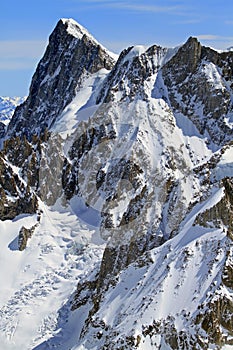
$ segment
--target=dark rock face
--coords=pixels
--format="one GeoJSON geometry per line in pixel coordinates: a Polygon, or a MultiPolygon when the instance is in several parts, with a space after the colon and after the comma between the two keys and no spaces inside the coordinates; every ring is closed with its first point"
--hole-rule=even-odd
{"type": "Polygon", "coordinates": [[[41,154],[40,165],[38,173],[38,193],[41,199],[48,205],[53,205],[57,199],[61,197],[63,193],[62,182],[62,174],[64,163],[64,157],[62,153],[62,144],[60,136],[55,134],[55,135],[52,134],[46,142],[42,143],[41,148],[41,154]]]}
{"type": "Polygon", "coordinates": [[[28,98],[21,106],[17,107],[14,115],[9,125],[7,133],[9,135],[25,134],[28,137],[36,133],[38,134],[53,124],[57,117],[71,101],[82,84],[83,79],[103,68],[108,70],[113,67],[114,61],[102,47],[89,36],[77,25],[69,22],[69,20],[60,20],[49,39],[49,44],[43,57],[39,63],[35,73],[32,79],[28,98]],[[73,31],[69,30],[70,26],[73,31]]]}
{"type": "MultiPolygon", "coordinates": [[[[108,169],[106,173],[100,169],[98,173],[97,184],[98,190],[105,194],[104,195],[106,200],[102,212],[102,229],[110,229],[114,227],[112,223],[111,207],[117,207],[117,202],[120,198],[123,192],[127,193],[131,188],[135,191],[140,188],[141,184],[139,177],[139,175],[143,173],[143,170],[135,163],[131,160],[123,159],[117,159],[108,169]]],[[[143,204],[139,202],[145,195],[144,189],[141,190],[141,195],[137,195],[129,202],[120,222],[119,221],[118,227],[122,226],[132,221],[139,215],[140,209],[143,204]]]]}
{"type": "MultiPolygon", "coordinates": [[[[177,146],[164,141],[166,137],[174,137],[176,127],[174,115],[181,113],[192,121],[202,136],[207,138],[206,144],[213,142],[219,148],[227,144],[232,137],[232,130],[225,120],[233,110],[232,104],[233,82],[233,53],[219,53],[204,47],[194,38],[190,38],[166,64],[162,62],[167,50],[155,45],[139,54],[131,47],[123,51],[116,64],[107,52],[83,29],[71,21],[60,20],[50,37],[49,45],[33,77],[29,96],[22,106],[17,108],[8,129],[3,151],[0,155],[0,220],[12,219],[22,213],[35,213],[38,208],[38,197],[49,205],[53,205],[59,197],[68,201],[76,195],[83,196],[87,207],[92,205],[91,199],[102,199],[100,233],[102,238],[108,240],[98,272],[92,280],[86,280],[78,285],[72,306],[74,310],[90,302],[92,307],[85,326],[88,333],[88,326],[101,327],[107,332],[108,326],[92,317],[97,313],[106,292],[117,283],[119,274],[133,263],[138,267],[144,267],[153,263],[150,250],[163,244],[177,234],[195,205],[206,199],[213,188],[224,187],[224,195],[220,201],[197,216],[194,224],[209,228],[227,228],[227,245],[232,245],[233,200],[232,196],[233,184],[229,176],[219,180],[210,179],[221,157],[220,151],[207,161],[197,160],[197,165],[183,157],[187,145],[184,140],[177,146]],[[103,68],[110,71],[96,97],[96,103],[100,105],[97,114],[87,121],[79,123],[78,128],[68,141],[73,140],[67,153],[63,149],[64,140],[58,135],[50,135],[51,126],[81,88],[84,80],[103,68]],[[132,133],[125,132],[122,142],[116,143],[120,136],[118,120],[125,120],[122,115],[138,98],[141,104],[132,112],[134,119],[129,127],[132,133]],[[157,72],[163,83],[159,97],[160,106],[151,102],[157,72]],[[132,153],[125,156],[124,148],[130,147],[132,153]],[[148,129],[153,136],[148,147],[148,129]],[[89,182],[88,176],[94,168],[94,175],[89,182]],[[143,119],[141,130],[136,122],[143,119]],[[160,113],[153,113],[157,106],[160,113]],[[18,175],[13,167],[19,167],[18,175]],[[150,153],[150,144],[155,154],[150,153]]],[[[129,335],[124,339],[118,338],[115,345],[123,349],[133,349],[140,345],[141,337],[163,335],[165,343],[172,349],[199,348],[208,349],[199,333],[205,332],[206,341],[220,346],[224,343],[222,327],[232,336],[233,318],[233,303],[224,296],[214,297],[206,301],[209,313],[196,313],[197,336],[190,338],[189,330],[177,332],[173,318],[168,318],[142,327],[142,333],[136,337],[129,335]]],[[[232,290],[232,263],[231,252],[227,250],[228,254],[222,273],[222,285],[232,290]]],[[[30,228],[22,227],[19,233],[19,250],[24,250],[37,225],[30,228]]],[[[169,265],[161,276],[161,282],[169,276],[169,265]]],[[[111,339],[106,337],[105,347],[110,349],[111,339]]],[[[4,128],[0,123],[0,137],[4,135],[4,128]]],[[[110,336],[117,338],[115,329],[110,336]]],[[[97,333],[97,339],[101,338],[103,333],[97,333]]],[[[165,255],[162,263],[167,262],[165,255]]],[[[187,249],[185,257],[189,259],[187,249]]]]}
{"type": "Polygon", "coordinates": [[[1,220],[14,219],[18,215],[22,213],[27,213],[31,214],[35,213],[38,207],[38,202],[36,197],[31,190],[29,186],[25,186],[18,176],[19,175],[15,174],[11,167],[6,161],[2,155],[0,157],[0,212],[0,216],[1,220]]]}
{"type": "Polygon", "coordinates": [[[77,289],[76,288],[74,299],[72,305],[72,310],[74,310],[86,304],[90,299],[93,295],[95,291],[97,284],[96,280],[90,280],[92,281],[87,281],[82,284],[78,284],[77,289]]]}
{"type": "Polygon", "coordinates": [[[22,251],[26,249],[28,239],[32,237],[34,231],[37,226],[37,224],[29,228],[29,229],[23,226],[20,230],[19,232],[18,241],[18,245],[19,251],[22,251]]]}
{"type": "Polygon", "coordinates": [[[121,93],[120,102],[128,98],[128,101],[132,101],[136,95],[140,95],[141,98],[146,100],[149,97],[145,91],[144,85],[145,81],[158,71],[160,58],[163,56],[166,50],[159,46],[155,45],[149,48],[146,52],[138,56],[131,58],[127,58],[127,56],[133,48],[133,47],[123,50],[116,64],[107,78],[105,83],[97,99],[97,103],[101,102],[108,103],[114,100],[116,93],[121,93]]]}
{"type": "Polygon", "coordinates": [[[196,223],[208,227],[208,223],[214,223],[216,227],[221,227],[221,225],[226,225],[224,226],[228,227],[228,232],[229,236],[233,236],[233,180],[230,178],[224,178],[222,182],[222,186],[224,187],[224,192],[225,194],[223,198],[214,206],[208,210],[207,210],[200,215],[196,218],[196,223]]]}
{"type": "Polygon", "coordinates": [[[232,249],[231,251],[232,241],[229,237],[226,242],[226,254],[225,261],[222,272],[222,280],[220,285],[213,295],[210,294],[203,302],[200,306],[195,321],[195,325],[201,326],[201,331],[197,328],[197,339],[201,341],[202,335],[202,330],[204,330],[209,343],[215,344],[217,349],[221,349],[225,345],[233,345],[232,339],[233,333],[233,304],[232,299],[230,296],[232,292],[233,288],[232,271],[232,249]],[[221,292],[227,287],[228,293],[226,294],[221,292]],[[222,331],[224,328],[224,332],[222,331]]]}
{"type": "Polygon", "coordinates": [[[115,132],[111,124],[107,124],[105,125],[101,125],[97,128],[93,127],[88,128],[80,135],[76,138],[69,152],[69,158],[72,163],[71,163],[66,159],[64,162],[62,177],[62,184],[66,198],[70,199],[79,192],[78,176],[80,160],[81,160],[84,154],[86,154],[93,148],[108,140],[115,139],[115,132]]]}
{"type": "Polygon", "coordinates": [[[222,346],[225,344],[233,345],[233,341],[229,341],[225,342],[221,329],[223,326],[232,337],[233,333],[232,331],[233,327],[233,305],[232,301],[225,297],[220,297],[216,300],[209,303],[209,310],[207,314],[203,318],[202,324],[202,328],[207,332],[212,342],[213,343],[222,346]]]}
{"type": "MultiPolygon", "coordinates": [[[[196,40],[198,39],[194,38],[190,37],[186,43],[182,46],[174,57],[169,61],[164,69],[164,76],[166,77],[165,73],[168,73],[166,69],[171,68],[174,72],[176,76],[176,80],[175,82],[177,85],[183,82],[186,78],[188,74],[191,74],[195,72],[197,68],[200,61],[201,55],[201,44],[196,40]]],[[[170,82],[166,85],[170,86],[170,82]]]]}
{"type": "Polygon", "coordinates": [[[1,121],[0,124],[0,138],[2,138],[4,136],[5,132],[5,126],[1,121]]]}
{"type": "MultiPolygon", "coordinates": [[[[62,172],[64,160],[61,151],[61,141],[57,135],[51,138],[48,130],[65,107],[70,102],[81,87],[84,80],[101,69],[110,70],[114,64],[114,60],[103,47],[98,44],[87,31],[72,20],[60,20],[49,39],[49,44],[43,57],[39,63],[32,80],[28,98],[23,104],[17,107],[7,130],[7,138],[5,142],[3,152],[14,166],[21,168],[21,174],[28,186],[28,190],[30,193],[30,187],[34,189],[47,204],[52,205],[62,193],[62,172]]],[[[1,122],[0,127],[0,137],[4,137],[5,127],[1,122]]],[[[13,211],[10,217],[13,218],[13,211]]],[[[16,212],[21,213],[20,209],[16,212]]]]}
{"type": "Polygon", "coordinates": [[[21,141],[20,137],[13,137],[9,139],[7,139],[4,143],[4,150],[5,155],[7,155],[9,161],[14,165],[20,168],[24,166],[26,160],[32,155],[34,148],[32,145],[36,145],[35,149],[36,147],[37,149],[37,144],[38,138],[33,139],[33,143],[31,145],[28,141],[25,136],[21,141]]]}
{"type": "Polygon", "coordinates": [[[143,206],[144,204],[144,200],[146,196],[147,190],[146,186],[144,186],[141,192],[137,195],[131,200],[127,209],[122,218],[120,225],[124,225],[136,219],[140,214],[140,210],[143,206]]]}
{"type": "MultiPolygon", "coordinates": [[[[203,48],[196,39],[190,38],[187,42],[162,69],[163,79],[167,90],[171,109],[175,113],[182,113],[187,117],[191,119],[201,134],[208,135],[208,142],[213,142],[220,147],[227,144],[232,137],[232,131],[223,119],[232,111],[231,92],[231,68],[231,64],[224,64],[230,57],[225,54],[211,53],[211,49],[203,48]],[[222,87],[209,80],[209,70],[220,73],[216,79],[222,83],[222,87]],[[195,109],[197,105],[201,105],[203,113],[195,109]],[[220,74],[221,69],[226,73],[220,74]]],[[[106,229],[111,229],[113,233],[110,242],[106,247],[97,279],[93,285],[88,285],[85,291],[79,286],[74,300],[74,309],[88,301],[92,303],[93,307],[86,322],[83,333],[91,329],[102,329],[105,347],[109,347],[113,338],[119,348],[130,349],[139,347],[141,336],[118,340],[116,333],[112,334],[106,325],[102,324],[102,320],[97,320],[99,310],[106,291],[117,285],[120,272],[136,260],[138,263],[141,255],[144,266],[151,261],[146,261],[145,253],[154,243],[148,242],[150,235],[137,237],[135,226],[130,240],[124,239],[123,229],[115,234],[119,236],[116,245],[112,244],[114,240],[114,223],[107,209],[103,214],[104,219],[102,223],[106,229]]],[[[224,296],[218,296],[218,290],[211,300],[207,299],[205,313],[199,313],[197,319],[189,321],[195,331],[192,335],[188,330],[178,331],[175,326],[175,322],[170,316],[165,320],[146,326],[142,335],[151,337],[161,334],[166,345],[173,349],[207,349],[209,344],[216,344],[216,349],[220,349],[223,344],[230,344],[231,340],[225,340],[232,336],[232,300],[224,296]],[[227,336],[223,334],[222,329],[226,330],[227,336]]],[[[146,101],[148,96],[143,86],[144,82],[156,72],[156,65],[150,66],[155,53],[150,57],[147,52],[129,62],[126,58],[132,47],[122,53],[116,65],[107,78],[98,98],[97,102],[111,103],[115,101],[133,101],[136,96],[146,101]]],[[[211,158],[208,163],[190,170],[195,178],[200,180],[202,195],[198,194],[195,202],[191,203],[189,208],[184,208],[185,216],[189,213],[195,204],[206,199],[213,186],[223,186],[225,195],[216,205],[197,216],[195,225],[219,228],[228,227],[228,236],[232,237],[232,178],[225,178],[217,183],[210,180],[210,174],[216,167],[221,155],[220,153],[211,158]]],[[[177,194],[180,190],[179,183],[171,176],[166,182],[164,187],[164,210],[162,214],[167,218],[174,216],[174,212],[180,204],[177,200],[177,194]]],[[[121,221],[122,228],[133,221],[142,208],[147,195],[146,185],[139,194],[129,202],[121,221]]],[[[120,167],[120,161],[115,168],[107,173],[100,167],[97,179],[98,189],[106,189],[107,178],[117,179],[119,175],[117,170],[122,174],[125,169],[120,167]]],[[[224,270],[224,282],[231,290],[232,265],[229,261],[224,270]]],[[[172,238],[182,221],[182,215],[178,224],[167,239],[172,238]]],[[[175,172],[177,168],[171,161],[168,167],[175,172]]],[[[135,168],[133,165],[130,169],[130,177],[134,177],[135,168]]],[[[163,239],[155,241],[161,246],[166,240],[163,239]]],[[[161,217],[161,231],[164,222],[161,217]]],[[[112,196],[114,191],[110,185],[112,196]]],[[[225,245],[231,245],[228,240],[225,245]]],[[[131,231],[128,225],[126,230],[131,231]]]]}
{"type": "Polygon", "coordinates": [[[33,189],[37,195],[39,195],[41,199],[49,205],[53,205],[62,194],[62,175],[64,160],[61,150],[61,140],[59,135],[51,135],[46,131],[38,137],[38,136],[34,134],[30,143],[25,136],[21,140],[19,136],[7,139],[4,143],[4,152],[11,164],[21,169],[21,175],[23,179],[27,184],[29,188],[33,189]]]}
{"type": "Polygon", "coordinates": [[[41,154],[41,150],[42,136],[40,140],[37,136],[33,137],[31,143],[27,140],[25,136],[21,139],[18,135],[17,137],[12,137],[8,139],[4,142],[4,147],[3,151],[5,155],[11,164],[21,169],[21,174],[22,178],[26,181],[27,185],[35,190],[37,190],[39,186],[39,174],[41,154]]]}
{"type": "Polygon", "coordinates": [[[222,283],[215,293],[205,301],[205,313],[201,310],[197,317],[196,322],[197,324],[201,324],[201,326],[206,332],[211,343],[217,344],[220,348],[225,344],[233,345],[233,341],[229,340],[229,336],[232,337],[233,333],[233,304],[232,300],[228,295],[221,293],[221,289],[227,288],[230,293],[233,289],[233,281],[232,254],[231,245],[232,247],[233,229],[232,223],[233,217],[233,187],[232,178],[225,178],[221,181],[224,188],[224,196],[217,204],[197,217],[196,224],[207,227],[210,225],[221,228],[224,224],[227,228],[226,253],[225,261],[222,273],[222,283]],[[222,329],[224,327],[226,334],[223,334],[222,329]]]}
{"type": "Polygon", "coordinates": [[[209,141],[213,141],[217,144],[223,144],[230,140],[232,135],[232,129],[223,121],[228,113],[232,111],[231,95],[232,91],[232,71],[233,53],[218,53],[206,47],[202,47],[196,38],[190,38],[185,45],[182,46],[177,53],[162,69],[164,81],[166,85],[172,109],[175,113],[180,112],[192,120],[201,134],[209,133],[209,141]],[[200,118],[200,109],[203,115],[200,118]]]}

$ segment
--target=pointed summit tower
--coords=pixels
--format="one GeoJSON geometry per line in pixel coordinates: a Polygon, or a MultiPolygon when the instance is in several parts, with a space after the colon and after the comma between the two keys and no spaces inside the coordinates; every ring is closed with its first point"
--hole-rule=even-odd
{"type": "Polygon", "coordinates": [[[38,65],[32,80],[28,97],[24,104],[17,108],[8,128],[7,135],[17,135],[22,134],[30,137],[34,133],[39,133],[52,125],[61,112],[71,101],[82,85],[83,81],[91,75],[102,69],[110,70],[113,66],[115,61],[112,54],[95,40],[88,31],[72,19],[60,19],[49,38],[49,43],[43,57],[38,65]]]}

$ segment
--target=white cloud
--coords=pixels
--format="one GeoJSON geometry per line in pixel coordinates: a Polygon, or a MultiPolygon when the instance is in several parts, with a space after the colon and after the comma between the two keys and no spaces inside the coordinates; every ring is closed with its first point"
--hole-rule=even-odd
{"type": "Polygon", "coordinates": [[[145,5],[125,3],[119,3],[121,2],[117,3],[111,3],[111,6],[114,7],[124,9],[126,9],[139,12],[161,13],[168,13],[183,9],[179,6],[163,6],[149,5],[145,5]]]}
{"type": "Polygon", "coordinates": [[[144,4],[137,3],[137,1],[129,1],[121,0],[123,1],[107,0],[86,0],[81,2],[85,3],[83,4],[87,4],[98,5],[107,8],[115,8],[139,12],[161,13],[175,13],[178,11],[183,10],[183,7],[179,5],[171,5],[173,6],[164,5],[158,6],[160,5],[154,5],[144,4]]]}
{"type": "Polygon", "coordinates": [[[17,59],[13,60],[14,59],[8,60],[0,58],[0,70],[24,70],[31,69],[35,68],[36,62],[33,60],[26,59],[24,60],[17,59]]]}
{"type": "Polygon", "coordinates": [[[205,40],[209,41],[207,40],[213,41],[211,40],[220,41],[233,41],[233,35],[232,37],[228,36],[223,36],[208,34],[200,34],[202,35],[197,35],[197,37],[201,40],[205,40]]]}
{"type": "Polygon", "coordinates": [[[214,40],[218,39],[218,36],[209,34],[200,34],[202,35],[197,35],[197,37],[201,40],[214,40]]]}
{"type": "Polygon", "coordinates": [[[205,44],[207,45],[214,48],[214,49],[223,50],[227,49],[228,47],[232,46],[233,42],[233,36],[225,36],[209,34],[203,34],[199,35],[196,35],[196,37],[200,40],[207,43],[205,44]]]}
{"type": "Polygon", "coordinates": [[[46,44],[44,41],[36,40],[35,41],[31,40],[21,40],[17,41],[0,41],[0,69],[5,70],[29,69],[33,68],[38,61],[41,57],[45,49],[46,44]]]}

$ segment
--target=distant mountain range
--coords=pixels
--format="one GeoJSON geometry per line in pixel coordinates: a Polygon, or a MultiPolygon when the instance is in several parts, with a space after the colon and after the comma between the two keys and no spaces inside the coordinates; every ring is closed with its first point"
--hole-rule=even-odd
{"type": "Polygon", "coordinates": [[[25,101],[26,97],[1,97],[0,95],[0,122],[2,122],[6,124],[8,124],[17,106],[25,101]]]}
{"type": "Polygon", "coordinates": [[[233,74],[233,51],[219,52],[204,46],[193,36],[180,46],[175,48],[132,46],[123,50],[118,57],[105,48],[84,28],[72,19],[61,19],[50,36],[48,46],[32,78],[29,95],[26,100],[9,101],[9,106],[22,102],[5,120],[0,135],[3,144],[0,154],[0,348],[6,350],[42,350],[46,349],[63,350],[188,350],[231,349],[233,345],[233,74]]]}

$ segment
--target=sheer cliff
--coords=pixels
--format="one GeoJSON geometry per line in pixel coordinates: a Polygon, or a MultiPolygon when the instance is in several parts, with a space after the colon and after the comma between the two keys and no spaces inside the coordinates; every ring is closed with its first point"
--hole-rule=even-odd
{"type": "Polygon", "coordinates": [[[3,293],[1,304],[0,341],[8,349],[16,349],[14,343],[27,349],[148,349],[226,349],[233,344],[232,227],[233,212],[232,187],[233,165],[232,134],[233,112],[233,52],[218,52],[201,45],[196,38],[190,37],[186,43],[176,48],[133,46],[126,49],[117,57],[102,46],[81,26],[73,20],[61,19],[50,37],[48,46],[33,76],[28,98],[16,110],[2,139],[3,143],[0,160],[0,189],[2,194],[0,203],[2,242],[4,248],[4,267],[14,258],[15,265],[6,282],[10,295],[3,293]],[[13,284],[15,271],[21,270],[19,276],[13,284]],[[25,314],[32,322],[23,321],[25,314]]]}

